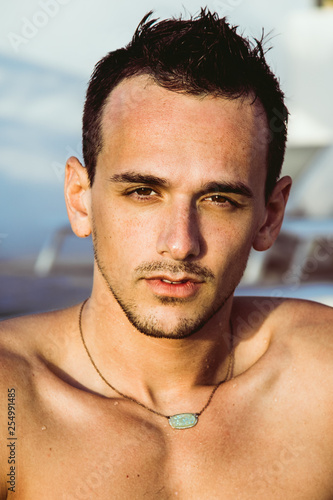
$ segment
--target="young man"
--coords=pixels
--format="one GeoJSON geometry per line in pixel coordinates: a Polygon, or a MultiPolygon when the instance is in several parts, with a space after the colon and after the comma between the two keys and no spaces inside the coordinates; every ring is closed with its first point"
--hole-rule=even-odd
{"type": "Polygon", "coordinates": [[[92,293],[85,303],[66,310],[10,320],[1,325],[2,414],[1,469],[1,499],[220,499],[333,499],[333,374],[332,309],[305,301],[233,298],[252,247],[261,252],[271,247],[279,232],[291,183],[290,177],[279,178],[285,148],[287,112],[278,83],[266,64],[260,43],[253,47],[217,16],[203,10],[198,19],[155,22],[145,17],[129,46],[110,54],[97,64],[88,89],[83,122],[84,166],[74,157],[67,162],[65,194],[70,222],[77,237],[94,236],[95,269],[92,293]]]}

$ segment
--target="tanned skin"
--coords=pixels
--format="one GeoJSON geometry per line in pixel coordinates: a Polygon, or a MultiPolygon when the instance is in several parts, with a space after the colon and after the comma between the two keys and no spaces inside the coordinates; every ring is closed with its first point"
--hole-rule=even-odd
{"type": "Polygon", "coordinates": [[[267,143],[263,138],[268,127],[261,103],[250,98],[231,100],[207,96],[202,98],[171,92],[156,85],[146,75],[122,81],[111,94],[103,114],[103,146],[98,158],[94,183],[90,186],[85,168],[73,156],[67,162],[65,194],[69,217],[74,233],[81,238],[93,233],[96,257],[92,293],[82,312],[82,332],[93,359],[105,378],[121,392],[166,415],[201,411],[216,384],[225,377],[233,330],[235,362],[232,379],[221,385],[195,427],[185,430],[173,430],[166,419],[117,394],[100,377],[90,362],[81,340],[78,321],[81,304],[65,310],[13,319],[1,324],[1,500],[118,499],[236,500],[240,499],[329,500],[333,499],[333,372],[332,309],[316,303],[286,299],[234,297],[233,293],[242,275],[251,247],[260,252],[269,249],[279,233],[291,184],[290,177],[280,178],[266,203],[265,198],[267,143]],[[9,490],[7,390],[16,389],[16,492],[9,490]]]}

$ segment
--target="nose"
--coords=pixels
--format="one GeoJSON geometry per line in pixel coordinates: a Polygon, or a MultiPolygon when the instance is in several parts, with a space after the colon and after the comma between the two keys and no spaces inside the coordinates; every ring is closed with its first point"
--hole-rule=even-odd
{"type": "Polygon", "coordinates": [[[162,255],[167,256],[175,260],[187,260],[191,258],[199,256],[200,252],[200,234],[199,223],[196,211],[194,207],[182,203],[169,207],[167,213],[163,213],[162,227],[157,240],[157,252],[162,255]]]}

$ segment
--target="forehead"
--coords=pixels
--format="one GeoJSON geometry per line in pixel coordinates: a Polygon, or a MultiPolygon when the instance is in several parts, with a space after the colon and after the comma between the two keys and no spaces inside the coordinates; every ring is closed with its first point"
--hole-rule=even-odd
{"type": "Polygon", "coordinates": [[[235,168],[239,170],[239,174],[244,176],[246,168],[248,178],[260,169],[266,168],[267,144],[267,119],[261,103],[250,97],[231,100],[219,97],[208,96],[202,97],[173,92],[159,86],[146,76],[136,76],[120,83],[111,93],[104,109],[102,120],[103,147],[101,154],[103,161],[107,158],[109,167],[125,168],[152,164],[162,170],[167,168],[169,173],[185,166],[191,169],[192,173],[205,164],[208,173],[223,168],[226,176],[230,170],[235,176],[235,168]]]}

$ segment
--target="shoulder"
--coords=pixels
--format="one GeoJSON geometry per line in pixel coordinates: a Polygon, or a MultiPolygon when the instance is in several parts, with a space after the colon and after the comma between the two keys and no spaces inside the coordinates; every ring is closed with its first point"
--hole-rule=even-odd
{"type": "MultiPolygon", "coordinates": [[[[313,378],[322,377],[325,373],[333,384],[333,308],[315,302],[309,301],[289,299],[290,300],[283,301],[273,314],[271,320],[271,325],[273,333],[273,341],[287,346],[293,358],[298,360],[299,365],[311,373],[313,378]]],[[[333,396],[333,387],[331,387],[332,391],[333,396]]]]}
{"type": "Polygon", "coordinates": [[[298,365],[309,373],[313,381],[325,379],[330,385],[330,390],[333,404],[333,308],[315,302],[299,300],[290,300],[283,304],[275,319],[275,335],[276,341],[287,345],[294,359],[298,361],[298,365]]]}
{"type": "Polygon", "coordinates": [[[71,342],[76,341],[77,335],[76,315],[78,306],[69,309],[15,318],[0,322],[0,410],[2,423],[7,409],[6,396],[8,389],[13,389],[20,394],[20,403],[22,407],[31,406],[39,391],[40,386],[48,380],[54,367],[60,367],[71,346],[71,342]]]}
{"type": "MultiPolygon", "coordinates": [[[[51,375],[50,366],[59,366],[69,338],[74,331],[73,310],[66,310],[20,317],[0,322],[0,440],[7,440],[8,436],[15,436],[23,426],[22,420],[26,420],[24,428],[29,428],[31,417],[41,405],[41,389],[45,387],[50,388],[49,382],[51,375]]],[[[8,472],[8,450],[6,446],[0,446],[0,498],[4,496],[4,482],[1,482],[8,472]]],[[[71,308],[76,312],[76,308],[71,308]]]]}
{"type": "Polygon", "coordinates": [[[26,316],[0,322],[0,376],[0,387],[5,381],[12,382],[18,382],[19,376],[25,374],[25,369],[31,364],[32,358],[32,353],[34,349],[34,326],[36,326],[36,318],[32,316],[26,316]]]}
{"type": "MultiPolygon", "coordinates": [[[[324,376],[331,384],[332,403],[333,401],[333,308],[316,302],[294,299],[279,299],[267,297],[237,297],[233,312],[233,318],[236,343],[243,344],[243,349],[252,344],[257,346],[257,351],[262,354],[268,350],[273,353],[272,362],[277,365],[288,359],[288,365],[298,370],[303,370],[315,380],[324,376]]],[[[308,376],[304,372],[304,377],[308,376]]]]}
{"type": "Polygon", "coordinates": [[[320,336],[328,342],[333,338],[333,308],[316,302],[298,299],[267,297],[236,297],[233,312],[233,318],[237,332],[241,336],[243,331],[244,335],[251,335],[256,331],[263,329],[268,330],[273,338],[284,338],[304,340],[314,339],[320,336]]]}
{"type": "Polygon", "coordinates": [[[280,302],[271,314],[269,321],[275,338],[299,349],[303,348],[309,350],[309,354],[319,350],[326,350],[328,355],[333,356],[333,308],[316,302],[303,300],[291,299],[285,299],[280,302]]]}
{"type": "Polygon", "coordinates": [[[248,370],[259,387],[264,381],[267,391],[272,391],[277,399],[285,404],[286,417],[306,422],[312,433],[325,433],[330,449],[333,443],[333,435],[331,417],[333,410],[333,308],[315,302],[290,299],[275,299],[259,297],[241,298],[235,302],[233,313],[234,328],[239,358],[247,359],[240,371],[248,370]],[[249,352],[252,358],[246,358],[249,352]]]}
{"type": "Polygon", "coordinates": [[[76,333],[73,310],[75,313],[78,306],[64,310],[20,317],[0,322],[0,390],[4,389],[4,385],[27,388],[31,386],[34,376],[42,371],[43,367],[51,363],[56,365],[60,362],[69,341],[76,333]]]}
{"type": "Polygon", "coordinates": [[[333,412],[333,308],[315,302],[295,299],[277,299],[266,297],[240,297],[236,301],[233,315],[235,327],[236,340],[245,351],[252,344],[258,346],[257,351],[269,361],[268,365],[260,364],[268,369],[272,369],[288,387],[293,380],[299,396],[303,395],[305,399],[311,398],[309,406],[316,400],[325,402],[325,409],[330,408],[333,412]]]}

